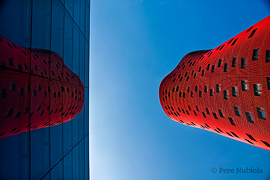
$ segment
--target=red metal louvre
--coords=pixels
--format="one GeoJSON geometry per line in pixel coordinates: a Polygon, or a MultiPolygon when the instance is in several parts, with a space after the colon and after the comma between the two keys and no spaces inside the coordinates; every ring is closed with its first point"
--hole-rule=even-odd
{"type": "Polygon", "coordinates": [[[185,55],[175,69],[161,81],[159,92],[159,96],[162,107],[166,114],[172,119],[183,124],[203,129],[268,150],[270,150],[270,46],[270,15],[264,19],[217,47],[211,50],[199,51],[192,52],[185,55]]]}

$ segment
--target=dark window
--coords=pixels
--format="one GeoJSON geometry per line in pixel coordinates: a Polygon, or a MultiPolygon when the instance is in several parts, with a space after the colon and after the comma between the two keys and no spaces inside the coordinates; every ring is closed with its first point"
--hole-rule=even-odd
{"type": "Polygon", "coordinates": [[[190,87],[188,87],[187,92],[189,92],[190,91],[190,87]]]}
{"type": "Polygon", "coordinates": [[[267,79],[267,85],[269,91],[270,89],[270,77],[266,77],[267,79]]]}
{"type": "Polygon", "coordinates": [[[195,106],[197,111],[199,111],[199,109],[197,105],[195,106]]]}
{"type": "Polygon", "coordinates": [[[183,109],[182,110],[182,111],[185,115],[185,110],[183,109]]]}
{"type": "Polygon", "coordinates": [[[222,112],[222,110],[218,109],[218,110],[220,117],[224,118],[224,116],[222,112]]]}
{"type": "Polygon", "coordinates": [[[253,36],[255,33],[257,29],[254,29],[251,33],[248,38],[254,37],[253,36]]]}
{"type": "Polygon", "coordinates": [[[15,119],[19,118],[19,117],[21,113],[22,112],[18,112],[15,117],[15,119]]]}
{"type": "Polygon", "coordinates": [[[212,72],[214,72],[215,66],[214,64],[212,67],[211,73],[212,72]]]}
{"type": "Polygon", "coordinates": [[[206,108],[207,115],[208,113],[210,116],[210,110],[209,112],[208,108],[206,108]]]}
{"type": "Polygon", "coordinates": [[[208,71],[210,67],[210,63],[209,65],[208,63],[207,69],[208,71]]]}
{"type": "Polygon", "coordinates": [[[202,91],[199,91],[199,97],[202,97],[202,91]]]}
{"type": "Polygon", "coordinates": [[[178,111],[181,112],[180,108],[178,106],[178,111]]]}
{"type": "Polygon", "coordinates": [[[228,100],[228,90],[224,90],[224,99],[227,100],[228,100]]]}
{"type": "Polygon", "coordinates": [[[174,92],[175,88],[176,87],[173,87],[172,92],[174,92]]]}
{"type": "Polygon", "coordinates": [[[194,69],[191,74],[192,76],[194,72],[194,69]]]}
{"type": "Polygon", "coordinates": [[[231,132],[235,137],[239,138],[235,133],[231,131],[231,132]]]}
{"type": "Polygon", "coordinates": [[[191,91],[191,97],[193,97],[193,91],[191,91]]]}
{"type": "Polygon", "coordinates": [[[13,111],[13,109],[9,109],[6,117],[10,117],[12,115],[13,111]]]}
{"type": "Polygon", "coordinates": [[[266,146],[270,147],[270,144],[265,141],[261,140],[266,146]]]}
{"type": "Polygon", "coordinates": [[[170,97],[170,91],[168,94],[168,97],[170,97]]]}
{"type": "Polygon", "coordinates": [[[23,88],[20,88],[20,95],[23,95],[24,93],[23,88]]]}
{"type": "Polygon", "coordinates": [[[186,109],[186,113],[189,115],[190,115],[188,111],[186,109]]]}
{"type": "Polygon", "coordinates": [[[204,117],[205,119],[206,117],[206,116],[204,112],[202,112],[202,113],[204,117]]]}
{"type": "Polygon", "coordinates": [[[221,67],[222,59],[219,59],[218,66],[219,67],[221,67]]]}
{"type": "Polygon", "coordinates": [[[223,131],[221,129],[217,128],[219,132],[220,130],[221,134],[223,131]]]}
{"type": "Polygon", "coordinates": [[[258,60],[259,50],[259,48],[255,49],[253,49],[253,53],[252,60],[258,60]]]}
{"type": "Polygon", "coordinates": [[[258,117],[261,119],[265,119],[265,115],[263,109],[264,108],[258,108],[257,106],[256,110],[257,108],[258,117]]]}
{"type": "Polygon", "coordinates": [[[254,137],[251,135],[246,133],[246,134],[251,140],[256,141],[254,137]]]}
{"type": "Polygon", "coordinates": [[[52,75],[55,76],[54,71],[51,71],[52,75]]]}
{"type": "Polygon", "coordinates": [[[207,93],[207,86],[204,87],[204,92],[207,93]]]}
{"type": "Polygon", "coordinates": [[[182,78],[181,76],[180,81],[182,81],[183,76],[182,78]]]}
{"type": "Polygon", "coordinates": [[[186,72],[185,74],[185,78],[187,76],[188,72],[186,72]]]}
{"type": "Polygon", "coordinates": [[[213,96],[213,89],[210,89],[210,96],[213,96]]]}
{"type": "Polygon", "coordinates": [[[269,49],[267,50],[266,51],[266,62],[270,62],[270,49],[269,49]]]}
{"type": "Polygon", "coordinates": [[[237,97],[237,87],[232,87],[232,95],[233,97],[237,97]]]}
{"type": "Polygon", "coordinates": [[[232,46],[235,44],[238,39],[239,38],[236,38],[231,45],[232,46]]]}
{"type": "Polygon", "coordinates": [[[239,107],[236,107],[234,106],[235,115],[240,117],[240,114],[239,107]]]}
{"type": "Polygon", "coordinates": [[[226,132],[229,136],[233,137],[230,133],[226,132]]]}
{"type": "Polygon", "coordinates": [[[253,26],[249,28],[246,32],[246,33],[250,31],[253,27],[253,26]]]}
{"type": "Polygon", "coordinates": [[[51,91],[49,85],[47,88],[49,93],[51,91]]]}
{"type": "Polygon", "coordinates": [[[196,112],[193,110],[194,114],[197,116],[196,112]]]}
{"type": "Polygon", "coordinates": [[[233,57],[232,63],[232,67],[236,67],[236,57],[233,57]]]}
{"type": "Polygon", "coordinates": [[[246,139],[245,140],[251,144],[254,144],[252,142],[246,139]]]}
{"type": "MultiPolygon", "coordinates": [[[[201,66],[198,71],[199,73],[201,70],[201,66]]],[[[270,51],[269,50],[269,52],[270,52],[270,51]]]]}
{"type": "Polygon", "coordinates": [[[220,84],[216,84],[216,92],[219,93],[220,93],[220,84]]]}
{"type": "Polygon", "coordinates": [[[244,57],[245,58],[241,58],[241,68],[246,68],[246,58],[244,57]]]}
{"type": "Polygon", "coordinates": [[[191,109],[189,105],[188,104],[188,108],[191,112],[191,109]]]}
{"type": "Polygon", "coordinates": [[[204,76],[204,70],[202,70],[202,72],[201,76],[204,76]]]}
{"type": "Polygon", "coordinates": [[[247,84],[247,80],[241,80],[242,91],[247,91],[248,88],[247,84]]]}
{"type": "Polygon", "coordinates": [[[251,113],[245,112],[248,122],[254,123],[253,119],[251,115],[251,113]]]}
{"type": "Polygon", "coordinates": [[[197,84],[195,87],[195,92],[197,92],[198,88],[197,84]]]}
{"type": "Polygon", "coordinates": [[[13,63],[12,58],[8,58],[9,64],[9,66],[13,66],[13,63]]]}
{"type": "Polygon", "coordinates": [[[190,80],[189,79],[189,76],[188,76],[186,81],[190,80]]]}
{"type": "Polygon", "coordinates": [[[183,92],[183,98],[185,98],[185,92],[183,92]]]}
{"type": "Polygon", "coordinates": [[[179,97],[181,97],[182,92],[179,92],[179,97]]]}
{"type": "Polygon", "coordinates": [[[228,117],[229,121],[231,124],[231,125],[236,126],[232,118],[230,117],[228,117]]]}
{"type": "Polygon", "coordinates": [[[53,98],[56,98],[56,92],[53,93],[53,98]]]}
{"type": "Polygon", "coordinates": [[[41,87],[42,86],[38,85],[38,90],[41,91],[41,87]]]}
{"type": "Polygon", "coordinates": [[[27,65],[28,64],[24,63],[24,67],[26,71],[28,68],[27,69],[27,65]]]}
{"type": "Polygon", "coordinates": [[[194,75],[194,80],[196,77],[196,72],[194,75]]]}
{"type": "Polygon", "coordinates": [[[224,72],[227,72],[228,67],[228,63],[225,63],[224,66],[224,72]]]}
{"type": "MultiPolygon", "coordinates": [[[[177,86],[176,90],[178,93],[179,87],[179,86],[177,86]]],[[[68,92],[69,92],[69,91],[68,90],[68,92]]]]}
{"type": "Polygon", "coordinates": [[[36,90],[33,90],[33,97],[36,97],[36,90]]]}
{"type": "Polygon", "coordinates": [[[6,92],[6,90],[4,89],[0,89],[0,98],[5,98],[6,92]]]}
{"type": "Polygon", "coordinates": [[[253,84],[254,94],[256,96],[260,96],[261,95],[261,91],[260,84],[253,84]]]}
{"type": "Polygon", "coordinates": [[[18,70],[22,71],[22,67],[19,63],[17,66],[18,66],[18,70]]]}
{"type": "Polygon", "coordinates": [[[218,119],[216,113],[213,112],[213,115],[215,119],[218,119]]]}
{"type": "Polygon", "coordinates": [[[46,91],[44,91],[44,97],[46,97],[46,91]]]}

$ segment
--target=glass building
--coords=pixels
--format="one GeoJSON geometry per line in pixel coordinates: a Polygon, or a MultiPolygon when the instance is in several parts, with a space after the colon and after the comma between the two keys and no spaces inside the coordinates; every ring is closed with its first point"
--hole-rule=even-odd
{"type": "Polygon", "coordinates": [[[90,12],[90,0],[5,0],[0,2],[0,110],[0,179],[89,179],[89,58],[90,12]]]}

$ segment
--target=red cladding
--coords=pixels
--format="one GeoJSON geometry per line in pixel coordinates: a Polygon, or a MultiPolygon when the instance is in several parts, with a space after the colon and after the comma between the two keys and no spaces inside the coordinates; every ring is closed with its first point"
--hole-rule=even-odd
{"type": "Polygon", "coordinates": [[[189,53],[185,55],[175,69],[162,80],[159,90],[159,96],[162,107],[166,114],[172,119],[183,124],[203,129],[268,150],[270,150],[270,52],[270,15],[268,17],[259,22],[217,47],[211,50],[197,51],[189,53]]]}

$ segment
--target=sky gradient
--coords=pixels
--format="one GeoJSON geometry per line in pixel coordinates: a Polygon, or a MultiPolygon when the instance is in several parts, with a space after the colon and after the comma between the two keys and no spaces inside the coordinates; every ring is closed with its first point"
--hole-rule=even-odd
{"type": "Polygon", "coordinates": [[[237,1],[231,0],[222,0],[218,1],[208,0],[203,1],[173,0],[92,0],[90,21],[91,25],[90,64],[90,172],[92,180],[167,180],[190,179],[255,179],[270,180],[270,152],[250,145],[227,138],[217,134],[196,128],[186,126],[169,119],[163,111],[160,104],[158,93],[161,80],[176,67],[183,56],[191,51],[212,49],[216,47],[269,15],[270,11],[269,2],[262,0],[241,0],[237,1]],[[264,173],[211,173],[213,167],[218,168],[258,168],[262,169],[264,173]]]}

